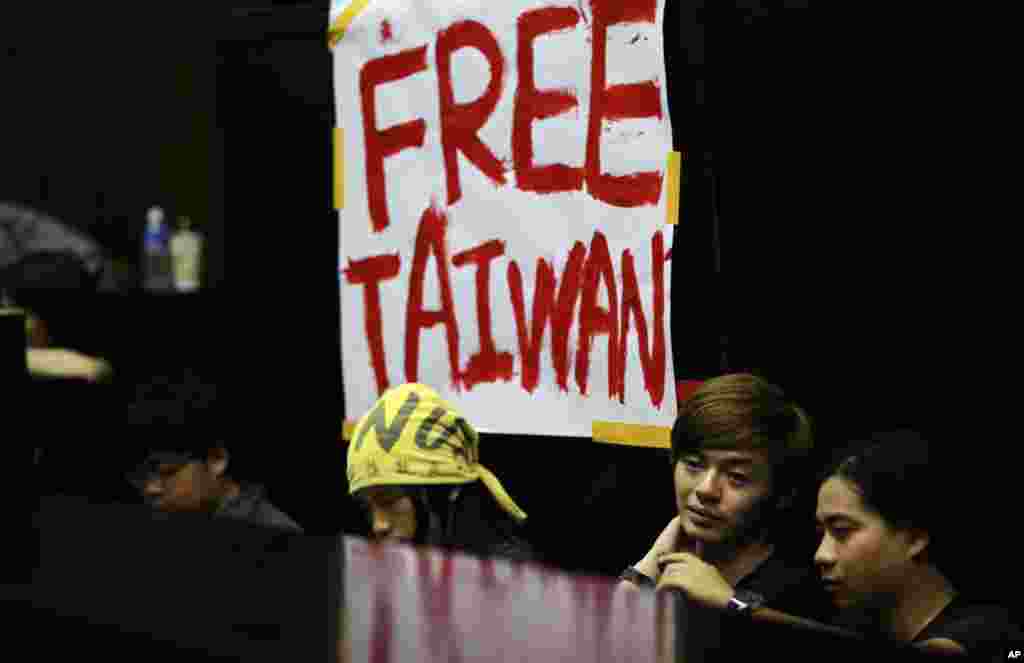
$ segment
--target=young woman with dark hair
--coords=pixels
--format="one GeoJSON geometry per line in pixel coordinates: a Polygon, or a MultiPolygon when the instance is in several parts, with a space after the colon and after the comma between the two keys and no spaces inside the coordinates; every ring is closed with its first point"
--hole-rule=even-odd
{"type": "Polygon", "coordinates": [[[522,533],[526,516],[505,491],[496,477],[478,462],[479,436],[470,424],[432,389],[421,384],[405,384],[387,391],[356,425],[348,451],[348,469],[349,491],[364,508],[373,539],[454,548],[479,556],[497,556],[519,560],[533,560],[533,552],[522,533]]]}
{"type": "Polygon", "coordinates": [[[847,456],[829,472],[819,491],[817,519],[822,541],[814,557],[824,584],[845,623],[892,640],[928,649],[965,653],[982,658],[1005,659],[1010,642],[1023,636],[1012,625],[1009,612],[1002,607],[980,603],[960,592],[947,569],[953,536],[963,536],[951,524],[956,508],[952,465],[938,455],[921,433],[905,430],[876,434],[860,445],[864,449],[847,456]]]}

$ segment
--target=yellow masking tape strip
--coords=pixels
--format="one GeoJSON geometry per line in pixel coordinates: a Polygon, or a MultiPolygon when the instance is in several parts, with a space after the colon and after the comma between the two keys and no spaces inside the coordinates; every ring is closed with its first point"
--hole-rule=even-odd
{"type": "MultiPolygon", "coordinates": [[[[592,438],[596,442],[654,448],[670,448],[671,428],[667,427],[612,422],[594,421],[592,425],[592,438]]],[[[342,439],[345,443],[350,441],[355,430],[356,422],[347,420],[343,422],[342,439]]]]}
{"type": "Polygon", "coordinates": [[[335,127],[333,130],[333,163],[334,167],[333,188],[333,199],[334,209],[339,210],[343,209],[344,205],[344,136],[342,127],[335,127]]]}
{"type": "Polygon", "coordinates": [[[681,152],[673,151],[668,154],[667,161],[666,177],[667,181],[667,191],[666,220],[668,224],[676,225],[679,219],[682,158],[681,152]]]}
{"type": "Polygon", "coordinates": [[[667,427],[614,422],[594,421],[592,425],[592,437],[595,442],[653,448],[663,448],[667,449],[671,447],[671,428],[667,427]]]}
{"type": "Polygon", "coordinates": [[[370,0],[353,0],[346,8],[335,20],[329,29],[328,36],[328,45],[333,48],[343,36],[345,32],[354,19],[366,8],[370,0]]]}

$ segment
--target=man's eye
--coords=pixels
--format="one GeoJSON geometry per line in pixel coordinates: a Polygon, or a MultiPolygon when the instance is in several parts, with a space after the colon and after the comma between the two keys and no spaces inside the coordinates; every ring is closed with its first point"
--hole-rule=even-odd
{"type": "Polygon", "coordinates": [[[684,458],[683,462],[686,466],[691,468],[698,469],[702,467],[702,463],[699,459],[693,458],[684,458]]]}

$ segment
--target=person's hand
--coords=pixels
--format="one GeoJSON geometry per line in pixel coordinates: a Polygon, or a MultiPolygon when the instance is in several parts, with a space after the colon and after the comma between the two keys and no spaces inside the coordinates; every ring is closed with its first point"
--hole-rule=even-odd
{"type": "Polygon", "coordinates": [[[26,362],[30,375],[43,377],[72,378],[84,379],[91,382],[108,381],[113,373],[110,364],[104,360],[82,354],[72,350],[45,348],[28,348],[26,352],[26,362]]]}
{"type": "Polygon", "coordinates": [[[692,553],[682,552],[664,554],[658,560],[661,573],[657,587],[658,591],[675,589],[684,592],[690,599],[706,606],[725,610],[734,593],[734,589],[722,575],[716,567],[700,559],[692,553]]]}
{"type": "Polygon", "coordinates": [[[685,538],[685,534],[682,530],[679,516],[675,516],[659,535],[650,549],[635,567],[639,572],[653,579],[657,579],[659,571],[658,564],[658,559],[663,555],[674,552],[679,552],[681,544],[685,538]]]}

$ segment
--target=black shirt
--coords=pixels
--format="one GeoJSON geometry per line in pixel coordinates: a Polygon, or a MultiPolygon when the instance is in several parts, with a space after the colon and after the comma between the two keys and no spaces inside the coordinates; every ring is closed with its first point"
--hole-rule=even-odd
{"type": "MultiPolygon", "coordinates": [[[[830,603],[820,584],[817,574],[810,561],[800,562],[775,552],[752,572],[736,583],[735,589],[753,592],[764,598],[764,607],[826,623],[831,617],[830,603]]],[[[679,594],[676,610],[676,640],[677,660],[711,662],[736,660],[737,644],[723,630],[723,618],[728,617],[720,611],[703,608],[687,601],[679,594]]]]}
{"type": "Polygon", "coordinates": [[[224,501],[215,512],[217,517],[231,518],[249,522],[260,526],[284,530],[295,533],[303,533],[303,529],[291,518],[265,498],[265,489],[260,484],[242,484],[239,494],[224,501]]]}
{"type": "Polygon", "coordinates": [[[973,603],[965,598],[958,596],[915,638],[915,642],[922,642],[933,639],[949,639],[963,646],[971,658],[978,660],[1005,661],[1009,650],[1020,645],[1024,640],[1024,636],[1019,626],[1013,624],[1009,611],[997,605],[973,603]]]}
{"type": "Polygon", "coordinates": [[[828,595],[823,591],[818,574],[810,562],[797,561],[774,552],[771,556],[736,584],[736,589],[750,591],[764,597],[766,607],[793,615],[826,623],[831,619],[833,612],[828,595]]]}

